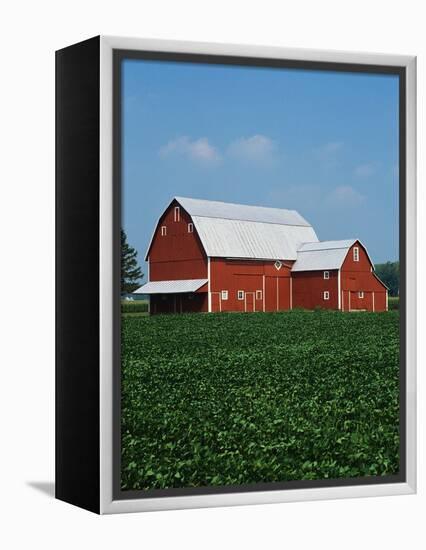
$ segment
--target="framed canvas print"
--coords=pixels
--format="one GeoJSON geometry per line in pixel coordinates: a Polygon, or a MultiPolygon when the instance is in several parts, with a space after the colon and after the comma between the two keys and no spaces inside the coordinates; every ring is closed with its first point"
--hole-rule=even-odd
{"type": "Polygon", "coordinates": [[[56,205],[56,295],[57,305],[56,370],[56,497],[98,513],[109,513],[411,493],[416,490],[415,387],[416,345],[415,57],[103,37],[96,37],[56,52],[56,205]]]}

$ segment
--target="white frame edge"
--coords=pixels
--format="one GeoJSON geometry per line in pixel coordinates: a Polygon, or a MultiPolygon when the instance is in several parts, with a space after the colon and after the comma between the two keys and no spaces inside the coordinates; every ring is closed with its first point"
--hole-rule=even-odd
{"type": "Polygon", "coordinates": [[[100,278],[100,513],[118,513],[257,504],[292,502],[298,501],[411,494],[416,492],[416,276],[416,58],[411,56],[300,49],[290,49],[265,46],[207,43],[101,36],[100,41],[100,278]],[[407,296],[406,340],[406,460],[407,482],[399,483],[248,492],[113,500],[113,347],[113,299],[112,295],[113,251],[112,245],[113,195],[113,153],[112,122],[113,100],[113,49],[157,51],[214,55],[222,55],[363,64],[404,66],[406,70],[406,140],[407,150],[406,183],[406,248],[407,270],[406,276],[407,296]]]}

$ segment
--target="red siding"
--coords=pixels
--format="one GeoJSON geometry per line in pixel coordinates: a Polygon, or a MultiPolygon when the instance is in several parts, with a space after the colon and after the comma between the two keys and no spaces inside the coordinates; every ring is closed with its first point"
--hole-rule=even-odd
{"type": "Polygon", "coordinates": [[[362,299],[359,295],[359,291],[342,290],[342,307],[343,311],[352,310],[350,311],[359,310],[374,311],[378,312],[387,310],[387,291],[364,291],[364,296],[362,299]]]}
{"type": "Polygon", "coordinates": [[[211,258],[210,263],[211,297],[212,311],[270,311],[285,310],[290,308],[290,273],[291,261],[277,270],[274,265],[275,261],[247,260],[236,260],[217,258],[211,258]],[[238,290],[244,291],[244,299],[238,300],[238,290]],[[222,291],[228,291],[228,300],[222,299],[222,291]]]}
{"type": "Polygon", "coordinates": [[[290,290],[291,286],[290,277],[266,276],[265,279],[265,311],[278,311],[291,309],[291,303],[290,290]]]}
{"type": "Polygon", "coordinates": [[[374,293],[374,297],[375,311],[387,311],[388,307],[388,296],[387,291],[383,292],[374,293]]]}
{"type": "Polygon", "coordinates": [[[341,269],[341,293],[342,309],[345,311],[352,310],[385,311],[387,308],[387,289],[375,275],[372,271],[372,265],[364,248],[358,241],[349,250],[341,269]],[[353,251],[354,247],[358,247],[359,251],[359,261],[354,261],[354,255],[353,251]],[[364,298],[359,298],[359,292],[364,292],[364,298]]]}
{"type": "MultiPolygon", "coordinates": [[[[373,292],[363,291],[363,297],[359,297],[359,292],[351,291],[342,291],[342,301],[343,307],[345,311],[349,310],[362,310],[373,311],[373,294],[373,292]]],[[[374,301],[376,303],[376,294],[375,292],[374,301]]]]}
{"type": "Polygon", "coordinates": [[[188,233],[188,224],[192,222],[188,214],[180,206],[180,221],[174,221],[174,207],[178,205],[173,202],[161,218],[155,231],[154,237],[148,254],[149,258],[150,281],[190,279],[207,278],[207,259],[194,226],[193,233],[188,233]],[[166,227],[167,234],[162,237],[161,232],[162,225],[166,227]]]}
{"type": "Polygon", "coordinates": [[[324,279],[324,271],[316,271],[296,272],[292,273],[293,308],[299,307],[306,309],[312,309],[319,307],[326,309],[338,309],[338,270],[329,270],[329,279],[324,279]],[[329,291],[329,300],[324,300],[324,291],[329,291]]]}

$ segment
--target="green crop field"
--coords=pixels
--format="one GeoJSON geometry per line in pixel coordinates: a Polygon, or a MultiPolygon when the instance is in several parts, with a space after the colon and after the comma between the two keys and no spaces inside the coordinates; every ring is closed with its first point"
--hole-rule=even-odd
{"type": "Polygon", "coordinates": [[[381,313],[344,313],[320,311],[294,311],[281,313],[213,314],[122,317],[122,486],[123,490],[244,484],[264,482],[396,474],[399,467],[399,314],[397,310],[381,313]]]}
{"type": "Polygon", "coordinates": [[[121,303],[121,312],[128,315],[141,314],[143,313],[146,314],[148,313],[148,305],[150,303],[146,300],[139,300],[129,301],[123,300],[121,303]]]}

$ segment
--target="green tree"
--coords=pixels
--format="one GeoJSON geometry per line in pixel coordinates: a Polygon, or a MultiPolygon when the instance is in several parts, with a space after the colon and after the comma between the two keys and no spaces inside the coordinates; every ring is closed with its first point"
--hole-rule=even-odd
{"type": "Polygon", "coordinates": [[[122,294],[131,293],[141,286],[141,279],[143,278],[143,274],[137,260],[137,251],[128,244],[125,231],[121,228],[121,290],[122,294]]]}
{"type": "Polygon", "coordinates": [[[379,264],[375,265],[375,271],[377,275],[385,284],[389,289],[389,296],[399,296],[399,288],[400,278],[399,261],[396,262],[387,262],[383,264],[379,264]]]}

